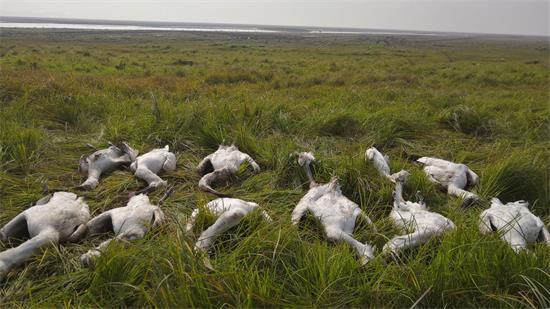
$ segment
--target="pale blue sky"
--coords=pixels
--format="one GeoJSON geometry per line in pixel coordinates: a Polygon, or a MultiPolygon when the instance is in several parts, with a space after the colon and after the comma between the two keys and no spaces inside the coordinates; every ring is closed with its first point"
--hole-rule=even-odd
{"type": "Polygon", "coordinates": [[[306,0],[230,0],[223,1],[207,0],[108,0],[0,0],[0,16],[51,17],[125,20],[225,23],[337,27],[464,32],[540,35],[549,36],[550,0],[384,0],[322,0],[318,1],[306,0]]]}

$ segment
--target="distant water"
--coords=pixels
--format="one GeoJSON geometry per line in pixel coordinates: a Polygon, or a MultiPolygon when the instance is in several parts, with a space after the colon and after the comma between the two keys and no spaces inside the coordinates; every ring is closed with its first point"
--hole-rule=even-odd
{"type": "Polygon", "coordinates": [[[47,29],[71,29],[94,30],[117,30],[132,31],[141,30],[152,31],[150,30],[159,31],[178,31],[201,32],[234,32],[257,33],[278,33],[282,31],[253,28],[242,28],[220,27],[153,27],[145,26],[123,25],[93,24],[76,24],[54,23],[16,23],[0,22],[0,28],[24,28],[47,29]]]}
{"type": "Polygon", "coordinates": [[[404,35],[427,36],[437,36],[442,34],[431,33],[419,32],[414,32],[392,31],[364,31],[360,30],[354,31],[344,31],[322,30],[310,30],[306,32],[312,34],[366,34],[389,35],[404,35]]]}
{"type": "Polygon", "coordinates": [[[284,29],[279,30],[273,29],[266,29],[250,26],[226,26],[222,25],[218,26],[207,26],[199,25],[186,27],[180,26],[148,26],[126,25],[93,24],[89,23],[84,24],[70,23],[35,23],[13,22],[0,22],[0,28],[22,28],[45,29],[70,29],[93,30],[109,30],[132,31],[176,31],[199,32],[217,32],[240,33],[273,33],[288,34],[292,33],[297,34],[324,35],[322,34],[333,35],[363,35],[367,34],[376,35],[403,35],[426,36],[436,36],[441,34],[421,32],[387,31],[348,30],[320,29],[314,29],[298,28],[290,30],[284,29]]]}

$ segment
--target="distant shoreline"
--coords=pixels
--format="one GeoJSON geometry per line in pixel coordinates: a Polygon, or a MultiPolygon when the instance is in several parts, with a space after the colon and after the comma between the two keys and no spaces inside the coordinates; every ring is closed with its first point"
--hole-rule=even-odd
{"type": "Polygon", "coordinates": [[[247,29],[243,28],[226,28],[218,27],[220,28],[211,27],[213,28],[187,27],[149,27],[129,25],[90,24],[76,24],[54,23],[8,23],[0,22],[0,28],[14,28],[37,29],[63,29],[86,30],[106,30],[111,31],[115,30],[128,31],[176,31],[199,32],[224,32],[247,33],[282,33],[280,31],[252,28],[247,29]]]}
{"type": "Polygon", "coordinates": [[[133,21],[95,20],[81,19],[47,18],[15,17],[4,17],[0,16],[0,28],[52,29],[100,30],[143,31],[171,31],[204,32],[247,33],[272,34],[321,35],[390,35],[403,36],[460,37],[483,36],[501,36],[510,37],[515,35],[465,33],[456,33],[448,32],[400,30],[323,27],[280,26],[262,25],[228,24],[200,23],[168,22],[133,21]]]}

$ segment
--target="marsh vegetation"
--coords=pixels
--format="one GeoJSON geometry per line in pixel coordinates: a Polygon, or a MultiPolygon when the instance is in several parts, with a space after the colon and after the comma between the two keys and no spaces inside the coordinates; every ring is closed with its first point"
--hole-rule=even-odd
{"type": "MultiPolygon", "coordinates": [[[[424,38],[350,37],[303,38],[278,36],[100,32],[2,30],[0,45],[0,221],[1,225],[43,196],[43,183],[54,189],[70,188],[84,180],[77,170],[79,156],[90,151],[86,144],[102,147],[111,142],[127,141],[142,153],[167,144],[178,154],[178,169],[163,176],[176,190],[162,205],[170,224],[129,245],[113,244],[91,271],[80,267],[78,257],[106,238],[99,237],[76,244],[50,248],[0,282],[0,304],[7,306],[199,306],[346,306],[407,307],[416,304],[426,307],[550,307],[550,247],[535,245],[530,253],[515,254],[497,235],[482,236],[477,228],[479,214],[495,195],[505,202],[523,199],[530,202],[532,211],[550,225],[549,142],[550,115],[548,42],[531,39],[475,38],[460,40],[424,38]],[[337,174],[345,195],[360,205],[378,227],[378,234],[359,221],[355,237],[380,247],[398,232],[387,217],[391,210],[392,186],[365,162],[364,151],[373,145],[391,157],[391,170],[408,169],[412,174],[405,193],[408,197],[421,190],[429,207],[455,222],[457,229],[393,260],[378,257],[362,268],[352,250],[344,244],[331,244],[323,238],[320,225],[310,215],[299,229],[290,225],[290,212],[307,189],[307,178],[289,154],[295,151],[314,151],[319,160],[312,166],[317,179],[324,182],[337,174]],[[192,249],[195,239],[184,232],[185,219],[197,205],[204,205],[214,197],[197,190],[196,164],[223,141],[232,142],[258,162],[263,172],[254,175],[243,166],[232,184],[219,188],[235,197],[259,203],[275,221],[269,225],[255,213],[215,242],[211,262],[216,270],[208,271],[192,249]],[[479,174],[481,183],[473,190],[483,198],[478,206],[465,210],[458,209],[461,201],[450,197],[426,180],[420,167],[410,163],[416,156],[433,156],[464,163],[479,174]]],[[[93,215],[127,204],[127,192],[145,186],[128,171],[119,170],[104,178],[95,190],[84,193],[93,215]]],[[[197,232],[213,222],[214,218],[203,214],[196,223],[197,232]]],[[[154,203],[162,194],[161,190],[150,195],[154,203]]]]}

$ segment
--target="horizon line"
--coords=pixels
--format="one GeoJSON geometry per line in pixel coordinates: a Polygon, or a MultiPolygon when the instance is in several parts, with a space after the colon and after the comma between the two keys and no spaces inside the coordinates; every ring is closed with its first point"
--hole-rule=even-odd
{"type": "Polygon", "coordinates": [[[313,25],[307,26],[273,24],[233,23],[198,22],[178,21],[157,21],[153,20],[111,19],[105,19],[77,18],[55,17],[18,16],[8,16],[0,15],[0,21],[1,23],[3,18],[24,19],[66,20],[71,21],[87,21],[93,24],[92,22],[116,22],[128,25],[128,23],[134,22],[163,24],[172,24],[217,25],[244,26],[254,26],[280,28],[303,29],[311,28],[316,29],[331,29],[354,30],[358,30],[357,34],[361,34],[359,31],[389,31],[419,33],[452,34],[459,35],[499,36],[532,37],[550,38],[550,35],[532,34],[521,34],[499,33],[473,32],[443,31],[422,30],[408,29],[375,28],[346,27],[326,26],[317,26],[313,25]]]}

